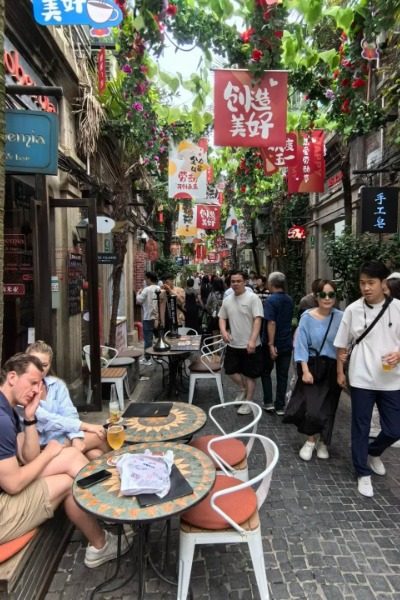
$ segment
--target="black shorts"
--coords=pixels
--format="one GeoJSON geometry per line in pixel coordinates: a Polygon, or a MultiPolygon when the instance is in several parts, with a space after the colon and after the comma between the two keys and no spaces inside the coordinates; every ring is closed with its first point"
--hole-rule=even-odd
{"type": "Polygon", "coordinates": [[[238,373],[250,378],[255,378],[260,377],[263,371],[263,364],[261,346],[257,346],[255,352],[249,354],[246,349],[233,348],[228,345],[226,349],[224,364],[225,371],[227,375],[231,375],[235,373],[238,373]]]}

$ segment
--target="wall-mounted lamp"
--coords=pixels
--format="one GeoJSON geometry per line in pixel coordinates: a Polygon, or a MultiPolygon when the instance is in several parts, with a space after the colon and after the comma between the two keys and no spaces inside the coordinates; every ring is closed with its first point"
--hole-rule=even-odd
{"type": "Polygon", "coordinates": [[[88,221],[87,219],[83,219],[75,226],[76,230],[78,239],[78,243],[85,243],[87,239],[87,233],[88,221]]]}

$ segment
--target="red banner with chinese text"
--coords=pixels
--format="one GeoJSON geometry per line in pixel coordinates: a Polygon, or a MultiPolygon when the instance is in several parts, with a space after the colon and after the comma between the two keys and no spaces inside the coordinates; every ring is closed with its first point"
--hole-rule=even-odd
{"type": "Polygon", "coordinates": [[[296,165],[288,168],[288,193],[299,193],[320,192],[324,191],[325,170],[324,149],[324,132],[321,130],[308,131],[298,132],[297,139],[297,156],[296,165]]]}
{"type": "Polygon", "coordinates": [[[198,204],[196,207],[197,211],[196,224],[197,228],[204,229],[218,230],[220,227],[220,206],[216,205],[210,205],[198,204]]]}
{"type": "Polygon", "coordinates": [[[297,154],[297,133],[287,133],[285,145],[281,146],[272,146],[262,147],[259,149],[263,160],[265,176],[271,175],[279,171],[280,168],[292,166],[296,166],[297,154]]]}
{"type": "Polygon", "coordinates": [[[100,95],[105,91],[106,85],[106,52],[105,47],[101,47],[98,53],[97,59],[98,79],[98,89],[100,95]]]}
{"type": "Polygon", "coordinates": [[[244,146],[263,147],[273,145],[280,146],[285,145],[286,135],[287,96],[287,72],[281,71],[266,71],[260,81],[255,82],[248,70],[215,70],[214,99],[214,141],[217,146],[244,146]]]}

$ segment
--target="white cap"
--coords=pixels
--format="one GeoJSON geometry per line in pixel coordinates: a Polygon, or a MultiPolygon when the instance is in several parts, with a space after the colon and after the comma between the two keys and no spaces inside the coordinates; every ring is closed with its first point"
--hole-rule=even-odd
{"type": "Polygon", "coordinates": [[[391,273],[386,279],[388,280],[393,279],[400,279],[400,272],[395,272],[391,273]]]}

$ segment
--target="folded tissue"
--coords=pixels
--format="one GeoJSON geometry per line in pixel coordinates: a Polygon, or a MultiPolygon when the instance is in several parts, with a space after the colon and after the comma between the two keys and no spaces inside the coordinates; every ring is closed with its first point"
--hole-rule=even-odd
{"type": "Polygon", "coordinates": [[[121,480],[120,490],[123,495],[156,494],[161,498],[165,496],[170,490],[170,475],[172,466],[174,462],[174,453],[170,450],[161,455],[153,455],[150,450],[145,450],[144,454],[136,454],[126,453],[122,454],[116,464],[121,480]]]}

